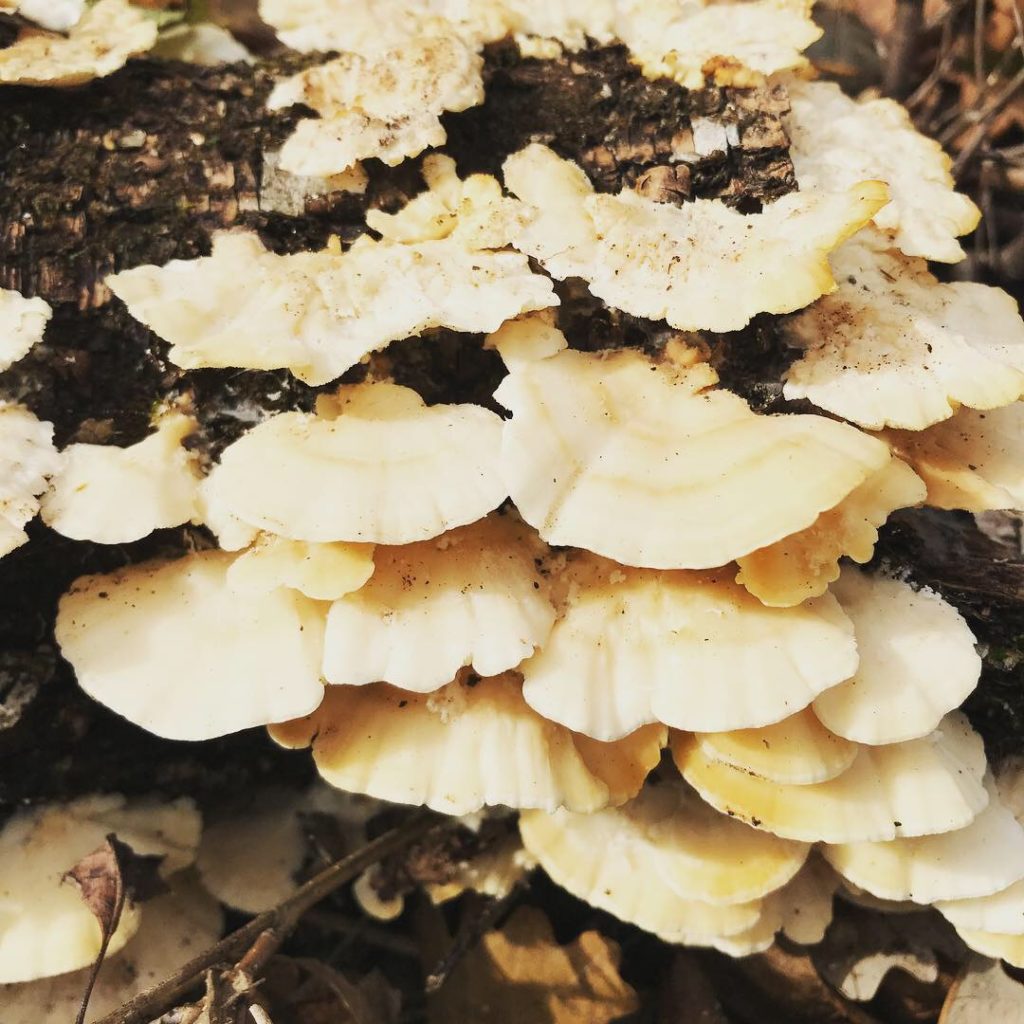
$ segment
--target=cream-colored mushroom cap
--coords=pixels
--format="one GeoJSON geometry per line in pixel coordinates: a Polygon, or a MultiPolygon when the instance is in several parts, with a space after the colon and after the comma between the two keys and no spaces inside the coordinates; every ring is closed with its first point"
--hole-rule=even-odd
{"type": "Polygon", "coordinates": [[[509,158],[504,165],[505,185],[532,209],[532,219],[514,243],[518,249],[539,260],[555,278],[584,277],[592,293],[610,305],[637,316],[666,321],[679,330],[731,331],[744,327],[757,313],[786,313],[804,307],[835,287],[827,254],[868,221],[889,196],[881,182],[864,181],[842,192],[797,192],[775,201],[758,214],[742,214],[719,200],[698,199],[681,207],[656,202],[628,189],[617,195],[595,194],[579,168],[536,143],[509,158]]]}
{"type": "Polygon", "coordinates": [[[517,884],[537,866],[536,859],[524,848],[518,835],[512,834],[457,865],[453,876],[445,882],[423,884],[427,894],[436,905],[447,902],[469,891],[499,899],[508,895],[517,884]]]}
{"type": "MultiPolygon", "coordinates": [[[[90,1024],[119,1009],[128,1001],[163,981],[218,940],[223,928],[223,915],[215,900],[202,889],[190,874],[181,874],[170,880],[170,891],[146,902],[138,930],[119,953],[106,956],[91,994],[85,1024],[90,1024]]],[[[53,977],[20,984],[0,985],[0,1004],[4,1011],[4,1024],[68,1024],[76,1018],[88,983],[90,967],[53,977]]]]}
{"type": "Polygon", "coordinates": [[[814,700],[814,714],[834,733],[863,744],[889,744],[925,736],[937,727],[945,714],[960,706],[978,684],[982,662],[975,648],[975,637],[959,612],[930,589],[916,590],[905,582],[847,567],[831,590],[853,622],[860,664],[849,680],[824,692],[814,700]]]}
{"type": "Polygon", "coordinates": [[[289,540],[264,533],[250,548],[242,553],[228,569],[227,578],[230,585],[242,590],[270,591],[282,586],[296,590],[314,600],[333,601],[362,587],[374,572],[373,545],[341,542],[314,543],[289,540]]]}
{"type": "Polygon", "coordinates": [[[562,806],[585,812],[631,799],[660,758],[666,738],[663,727],[648,727],[617,743],[605,744],[578,736],[536,714],[522,701],[520,680],[512,674],[486,679],[464,674],[457,681],[430,695],[413,694],[380,684],[364,687],[331,686],[321,707],[310,717],[270,728],[271,736],[285,747],[311,747],[320,774],[336,787],[400,803],[421,804],[449,814],[467,814],[489,805],[553,809],[562,806]]]}
{"type": "Polygon", "coordinates": [[[1015,402],[1009,405],[984,411],[962,408],[948,420],[921,431],[889,431],[885,436],[896,452],[910,463],[924,480],[928,488],[927,503],[935,508],[964,509],[975,513],[993,510],[1024,511],[1024,402],[1015,402]]]}
{"type": "MultiPolygon", "coordinates": [[[[200,820],[194,805],[187,799],[163,804],[145,801],[128,802],[121,796],[85,797],[65,805],[44,805],[15,813],[0,830],[0,982],[13,983],[45,978],[90,966],[100,951],[102,935],[99,923],[75,887],[61,880],[83,858],[103,845],[107,834],[114,833],[137,853],[165,856],[161,869],[167,875],[191,864],[199,840],[200,820]]],[[[144,908],[127,904],[107,953],[117,953],[137,930],[144,908]]]]}
{"type": "Polygon", "coordinates": [[[884,747],[862,747],[852,766],[836,778],[814,785],[780,785],[708,758],[696,738],[676,733],[671,744],[676,763],[685,778],[711,806],[775,834],[805,842],[847,843],[876,841],[949,832],[967,826],[988,803],[988,794],[982,783],[985,765],[982,741],[958,713],[946,717],[937,731],[925,738],[884,747]]]}
{"type": "Polygon", "coordinates": [[[443,145],[447,137],[440,116],[446,111],[461,111],[483,102],[483,61],[475,45],[449,33],[419,35],[392,49],[371,57],[347,52],[332,61],[306,69],[276,85],[266,105],[273,111],[299,103],[321,114],[319,118],[301,120],[281,150],[281,167],[296,174],[322,176],[341,173],[362,160],[375,157],[392,167],[428,148],[443,145]]]}
{"type": "Polygon", "coordinates": [[[241,592],[230,587],[226,576],[232,557],[220,551],[205,551],[172,561],[141,563],[113,573],[79,578],[60,601],[55,632],[62,654],[71,664],[81,687],[96,700],[153,733],[173,739],[203,740],[305,714],[317,707],[324,693],[319,674],[323,639],[323,608],[289,589],[241,592]]]}
{"type": "Polygon", "coordinates": [[[827,781],[840,775],[852,765],[858,753],[857,745],[834,734],[824,727],[810,709],[806,709],[775,724],[759,728],[698,734],[701,751],[710,758],[769,781],[785,785],[808,785],[827,781]]]}
{"type": "Polygon", "coordinates": [[[429,187],[396,212],[389,214],[375,208],[366,211],[366,224],[388,241],[406,244],[452,239],[468,249],[499,249],[508,245],[526,221],[529,212],[518,201],[504,196],[500,182],[491,175],[473,174],[465,179],[459,178],[455,161],[443,153],[430,153],[422,159],[421,174],[429,187]]]}
{"type": "Polygon", "coordinates": [[[956,238],[975,229],[981,213],[968,197],[956,192],[948,158],[939,144],[916,130],[905,107],[889,98],[857,101],[847,97],[836,83],[791,80],[786,83],[792,109],[785,122],[790,139],[790,154],[801,189],[820,188],[840,190],[866,178],[882,179],[890,189],[891,201],[873,216],[876,226],[895,233],[895,244],[906,254],[944,262],[958,262],[965,254],[956,238]]]}
{"type": "Polygon", "coordinates": [[[635,567],[700,569],[719,566],[807,527],[891,459],[886,445],[846,425],[810,415],[759,416],[741,398],[723,390],[707,390],[718,380],[711,367],[701,364],[681,371],[628,350],[608,355],[565,351],[546,359],[518,366],[500,385],[494,397],[514,415],[503,427],[501,464],[509,491],[523,517],[551,544],[578,546],[635,567]]]}
{"type": "Polygon", "coordinates": [[[648,722],[659,721],[682,729],[712,731],[753,727],[779,721],[808,704],[822,690],[851,676],[858,662],[852,628],[833,597],[826,596],[793,609],[768,609],[731,580],[733,573],[662,572],[627,569],[586,553],[573,559],[558,585],[567,591],[561,614],[548,640],[522,668],[525,700],[545,717],[605,741],[617,738],[648,722]]]}
{"type": "Polygon", "coordinates": [[[207,485],[218,507],[243,522],[285,538],[317,542],[352,541],[402,545],[435,537],[447,530],[476,521],[501,504],[507,494],[499,464],[502,423],[494,413],[473,405],[426,405],[412,389],[380,382],[341,388],[336,403],[320,402],[318,415],[289,412],[265,420],[226,448],[207,485]]]}
{"type": "Polygon", "coordinates": [[[918,505],[926,499],[925,483],[901,460],[892,457],[882,468],[870,475],[835,507],[820,514],[811,526],[764,548],[738,558],[739,572],[736,579],[764,603],[776,607],[792,606],[825,593],[829,585],[840,577],[840,559],[845,556],[859,563],[866,563],[872,558],[880,527],[894,510],[918,505]]]}
{"type": "Polygon", "coordinates": [[[259,12],[262,19],[274,28],[282,42],[295,50],[320,52],[334,50],[373,55],[389,48],[405,44],[430,31],[445,31],[480,44],[502,38],[508,30],[507,17],[501,0],[358,0],[259,0],[259,12]]]}
{"type": "Polygon", "coordinates": [[[125,65],[129,58],[151,48],[157,39],[157,23],[125,0],[97,0],[65,34],[23,34],[16,42],[0,51],[0,83],[34,86],[72,86],[111,74],[125,65]]]}
{"type": "Polygon", "coordinates": [[[620,848],[629,848],[647,865],[647,877],[639,880],[640,885],[651,884],[658,878],[678,897],[722,906],[748,903],[783,886],[796,874],[806,859],[810,848],[805,844],[788,841],[754,829],[715,811],[680,781],[646,787],[635,799],[622,806],[589,814],[528,812],[521,816],[521,830],[529,850],[543,862],[553,857],[572,857],[571,849],[580,847],[592,850],[593,857],[618,855],[620,848]]]}
{"type": "Polygon", "coordinates": [[[44,29],[54,32],[67,32],[79,21],[86,7],[85,0],[0,0],[0,12],[17,14],[44,29]]]}
{"type": "Polygon", "coordinates": [[[535,811],[522,814],[520,828],[524,843],[553,881],[588,903],[655,934],[667,942],[706,945],[753,928],[761,914],[761,901],[720,905],[678,896],[655,870],[650,844],[637,837],[633,829],[624,830],[621,815],[604,812],[587,815],[570,815],[561,810],[551,814],[535,811]]]}
{"type": "MultiPolygon", "coordinates": [[[[970,929],[1012,935],[1024,935],[1024,879],[1020,879],[1004,889],[986,896],[948,900],[936,900],[934,904],[937,910],[958,929],[970,929]]],[[[1024,869],[1019,869],[1017,873],[1024,875],[1024,869]]]]}
{"type": "Polygon", "coordinates": [[[791,400],[806,398],[818,406],[869,429],[889,427],[919,430],[951,417],[960,405],[988,409],[1012,403],[1024,393],[1024,322],[1012,297],[1000,289],[970,282],[941,283],[928,271],[926,261],[901,255],[882,232],[865,229],[836,251],[831,257],[839,288],[785,323],[782,334],[788,344],[804,352],[788,371],[783,393],[791,400]]]}
{"type": "Polygon", "coordinates": [[[552,309],[535,313],[527,314],[509,321],[485,339],[485,348],[497,350],[508,370],[514,370],[517,366],[552,356],[568,347],[568,342],[561,330],[555,324],[552,309]]]}
{"type": "Polygon", "coordinates": [[[73,539],[109,544],[126,543],[140,539],[155,530],[182,524],[197,516],[200,475],[196,455],[183,448],[182,441],[197,428],[194,418],[172,411],[159,419],[156,430],[142,441],[126,448],[113,445],[73,444],[62,450],[59,469],[52,479],[49,491],[42,497],[41,518],[58,533],[73,539]]]}
{"type": "Polygon", "coordinates": [[[366,585],[331,605],[325,635],[324,676],[330,683],[362,685],[383,681],[409,691],[428,692],[448,684],[462,667],[472,665],[479,675],[492,676],[516,667],[547,639],[556,615],[536,562],[546,550],[529,529],[511,516],[496,515],[415,545],[376,548],[374,574],[366,585]]]}
{"type": "Polygon", "coordinates": [[[803,0],[752,0],[748,2],[713,3],[707,0],[618,0],[614,28],[649,78],[668,76],[690,89],[702,87],[708,73],[717,85],[753,86],[766,74],[807,65],[801,52],[821,35],[821,29],[812,21],[810,5],[803,0]]]}
{"type": "Polygon", "coordinates": [[[1016,934],[1006,934],[958,928],[957,933],[969,948],[985,956],[1002,960],[1014,967],[1024,969],[1024,935],[1016,934]]]}
{"type": "Polygon", "coordinates": [[[267,251],[253,232],[233,231],[215,234],[212,255],[192,260],[175,260],[163,266],[141,266],[107,277],[105,282],[134,316],[171,344],[170,359],[186,369],[208,367],[287,368],[306,383],[320,385],[336,379],[370,353],[436,326],[469,332],[494,332],[508,317],[558,304],[550,280],[532,272],[524,255],[467,248],[460,236],[409,246],[363,237],[345,252],[303,252],[281,256],[267,251]],[[251,284],[243,290],[236,286],[241,276],[251,284]]]}
{"type": "Polygon", "coordinates": [[[989,804],[966,826],[952,832],[881,842],[854,843],[822,847],[822,851],[834,868],[850,882],[878,897],[890,900],[909,900],[926,904],[941,900],[961,900],[987,896],[1005,889],[1024,876],[1024,830],[998,798],[991,783],[989,804]]]}
{"type": "Polygon", "coordinates": [[[330,820],[351,850],[364,841],[363,825],[382,805],[365,797],[344,793],[317,781],[309,790],[299,792],[278,788],[247,792],[237,800],[208,811],[196,859],[196,867],[203,886],[223,904],[246,913],[256,914],[275,906],[297,890],[299,873],[310,851],[302,821],[305,815],[318,815],[330,820]]]}
{"type": "Polygon", "coordinates": [[[39,495],[45,491],[48,477],[58,470],[59,456],[52,443],[53,427],[50,423],[38,420],[30,411],[19,405],[0,402],[0,558],[29,540],[24,528],[40,509],[39,495]]]}
{"type": "Polygon", "coordinates": [[[23,357],[42,339],[46,326],[52,315],[51,307],[40,297],[26,298],[16,291],[0,289],[0,372],[7,369],[23,357]]]}

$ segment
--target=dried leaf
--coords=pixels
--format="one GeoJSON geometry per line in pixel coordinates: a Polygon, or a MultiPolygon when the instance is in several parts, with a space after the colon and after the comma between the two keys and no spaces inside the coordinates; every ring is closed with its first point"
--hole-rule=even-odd
{"type": "Polygon", "coordinates": [[[571,945],[558,946],[547,918],[538,909],[520,908],[500,930],[487,933],[475,949],[469,953],[428,1008],[430,1024],[524,1024],[605,1024],[638,1008],[637,994],[621,979],[618,970],[620,956],[617,945],[594,930],[582,933],[571,945]]]}
{"type": "Polygon", "coordinates": [[[939,1019],[939,1024],[1024,1024],[1024,985],[1008,976],[999,962],[976,955],[966,964],[950,989],[939,1019]]]}
{"type": "Polygon", "coordinates": [[[101,945],[84,994],[77,1020],[79,1024],[85,1019],[90,997],[111,938],[117,930],[126,903],[141,902],[167,891],[167,887],[158,874],[162,856],[137,855],[129,845],[118,840],[115,834],[110,833],[103,845],[84,857],[66,873],[64,879],[76,886],[82,898],[99,923],[102,931],[101,945]]]}

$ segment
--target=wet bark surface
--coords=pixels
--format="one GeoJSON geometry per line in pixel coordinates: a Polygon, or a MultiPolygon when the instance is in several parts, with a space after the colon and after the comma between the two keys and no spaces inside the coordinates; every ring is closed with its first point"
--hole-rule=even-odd
{"type": "MultiPolygon", "coordinates": [[[[268,113],[262,105],[275,79],[304,65],[294,59],[214,69],[139,61],[108,79],[69,91],[4,88],[0,96],[0,286],[44,297],[56,310],[42,345],[0,378],[0,398],[21,401],[55,426],[56,442],[134,443],[147,433],[153,405],[174,395],[191,395],[201,427],[194,444],[210,457],[262,415],[285,409],[310,409],[317,393],[285,372],[183,371],[167,361],[165,344],[130,318],[101,282],[114,270],[208,254],[213,231],[230,227],[251,227],[278,253],[322,247],[332,235],[348,243],[364,231],[366,208],[396,209],[424,186],[415,160],[393,170],[369,160],[367,192],[312,194],[296,206],[273,199],[267,154],[276,150],[302,111],[268,113]]],[[[463,171],[497,171],[505,156],[531,141],[542,141],[581,164],[599,190],[629,185],[662,202],[718,197],[747,211],[796,188],[780,121],[787,102],[783,91],[710,89],[696,91],[644,79],[616,46],[552,61],[520,60],[514,47],[502,44],[487,50],[487,100],[482,107],[445,118],[450,151],[463,171]]],[[[308,757],[277,751],[259,731],[200,746],[159,741],[106,712],[79,692],[51,640],[57,599],[76,576],[209,543],[202,529],[163,531],[136,544],[107,547],[63,539],[36,522],[29,543],[0,562],[0,804],[131,787],[197,794],[240,785],[248,777],[308,772],[308,757]]],[[[504,371],[496,353],[483,350],[479,338],[440,332],[392,345],[374,361],[431,401],[477,401],[485,405],[504,371]]],[[[771,317],[732,335],[691,339],[706,346],[725,383],[765,411],[780,407],[780,373],[788,361],[771,317]]],[[[561,325],[575,347],[594,349],[627,345],[656,350],[675,331],[598,307],[583,286],[562,284],[561,325]]],[[[992,677],[974,704],[977,721],[1006,748],[1024,747],[1024,722],[1012,694],[1020,679],[1015,668],[992,677]]],[[[971,609],[979,634],[1016,642],[1020,589],[981,612],[968,589],[949,584],[948,595],[971,609]]],[[[890,548],[915,563],[923,583],[944,570],[930,540],[925,555],[894,528],[890,548]]]]}

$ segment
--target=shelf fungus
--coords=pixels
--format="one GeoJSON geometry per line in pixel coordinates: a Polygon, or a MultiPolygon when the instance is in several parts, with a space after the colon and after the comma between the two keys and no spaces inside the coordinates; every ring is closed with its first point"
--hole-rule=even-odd
{"type": "Polygon", "coordinates": [[[524,699],[541,714],[572,729],[605,741],[617,739],[650,722],[660,722],[679,728],[709,732],[761,726],[778,721],[807,706],[817,695],[854,674],[858,662],[852,627],[833,597],[827,595],[794,609],[769,609],[730,580],[732,573],[657,572],[624,568],[593,556],[581,555],[572,561],[557,585],[567,591],[550,639],[520,669],[524,678],[524,699]]]}
{"type": "Polygon", "coordinates": [[[753,0],[719,3],[708,0],[616,0],[615,30],[649,78],[669,77],[689,88],[700,88],[709,77],[718,85],[750,86],[759,83],[765,75],[784,70],[802,68],[808,63],[801,52],[823,34],[811,18],[811,4],[805,0],[753,0]]]}
{"type": "Polygon", "coordinates": [[[29,540],[24,528],[40,509],[39,497],[46,490],[48,478],[58,471],[59,456],[52,442],[53,428],[50,423],[39,420],[23,406],[0,402],[0,558],[29,540]]]}
{"type": "MultiPolygon", "coordinates": [[[[822,847],[825,857],[847,881],[879,898],[896,901],[909,900],[923,905],[942,901],[968,901],[998,893],[1024,877],[1024,830],[988,783],[989,803],[967,826],[946,833],[880,842],[857,842],[822,847]]],[[[1024,905],[1018,904],[1018,912],[1024,927],[1024,905]]]]}
{"type": "MultiPolygon", "coordinates": [[[[137,930],[117,952],[109,949],[91,992],[85,1024],[89,1024],[121,1009],[125,1002],[161,983],[217,941],[223,931],[223,914],[216,902],[189,873],[180,873],[169,879],[169,891],[146,902],[137,930]]],[[[0,985],[0,1004],[4,1012],[4,1024],[67,1024],[75,1020],[90,982],[91,965],[62,975],[19,984],[0,985]]],[[[63,933],[53,939],[56,947],[66,941],[63,933]]]]}
{"type": "Polygon", "coordinates": [[[706,363],[682,369],[626,350],[607,355],[569,351],[516,367],[495,392],[495,399],[514,414],[503,431],[501,463],[508,489],[521,515],[551,544],[580,546],[629,566],[702,569],[740,561],[743,582],[771,604],[786,605],[823,592],[838,573],[839,556],[870,557],[876,526],[893,508],[922,501],[925,487],[910,470],[893,460],[886,445],[845,424],[813,415],[755,415],[741,398],[725,390],[711,390],[718,378],[706,363]],[[794,550],[801,558],[801,572],[760,583],[760,565],[775,558],[774,544],[786,542],[778,561],[794,550]]]}
{"type": "Polygon", "coordinates": [[[887,431],[885,437],[899,456],[911,464],[927,485],[927,505],[944,509],[962,509],[977,513],[992,510],[1024,511],[1024,403],[1015,403],[984,411],[962,408],[949,419],[921,431],[887,431]]]}
{"type": "Polygon", "coordinates": [[[194,418],[179,412],[168,412],[158,420],[155,432],[136,444],[124,449],[113,445],[73,444],[61,451],[59,467],[51,478],[49,489],[42,497],[41,517],[51,528],[69,538],[107,544],[129,543],[159,529],[181,525],[197,516],[200,473],[195,455],[184,448],[181,442],[197,428],[194,418]]]}
{"type": "Polygon", "coordinates": [[[107,277],[106,284],[127,306],[130,314],[171,343],[170,359],[183,368],[236,367],[265,370],[287,368],[305,383],[319,385],[332,381],[373,352],[437,326],[470,333],[495,331],[510,317],[558,304],[549,279],[532,272],[525,257],[518,253],[466,248],[461,236],[407,245],[374,241],[365,235],[343,254],[329,250],[280,256],[266,250],[254,233],[234,231],[216,234],[211,257],[172,261],[164,267],[142,266],[107,277]],[[251,283],[243,290],[236,286],[241,275],[251,283]]]}
{"type": "Polygon", "coordinates": [[[487,806],[554,809],[561,807],[587,812],[631,799],[660,759],[667,732],[662,726],[648,726],[617,742],[603,743],[578,735],[537,715],[522,700],[520,679],[512,673],[484,679],[464,670],[454,682],[431,694],[416,694],[379,683],[364,687],[328,686],[323,704],[308,718],[270,727],[271,736],[289,749],[312,746],[315,763],[325,780],[342,789],[400,803],[421,804],[449,814],[467,814],[487,806]]]}
{"type": "Polygon", "coordinates": [[[125,65],[129,59],[150,49],[157,40],[157,22],[125,0],[100,0],[86,9],[79,20],[69,28],[66,35],[56,31],[23,33],[12,45],[0,49],[0,83],[30,86],[74,86],[111,74],[125,65]]]}
{"type": "Polygon", "coordinates": [[[16,291],[0,289],[0,372],[4,371],[27,354],[43,337],[46,326],[52,315],[51,307],[40,297],[26,298],[16,291]]]}
{"type": "Polygon", "coordinates": [[[231,565],[227,572],[228,583],[241,591],[253,590],[265,593],[281,587],[289,587],[316,601],[334,601],[364,586],[374,572],[374,545],[342,542],[314,543],[290,540],[262,533],[231,565]]]}
{"type": "Polygon", "coordinates": [[[791,80],[786,82],[792,109],[785,122],[790,139],[790,153],[801,189],[842,190],[866,178],[880,179],[888,185],[892,199],[873,218],[876,227],[894,234],[895,245],[905,254],[948,263],[958,262],[966,255],[956,238],[975,230],[981,213],[968,197],[956,192],[949,159],[938,143],[916,131],[905,107],[890,99],[852,100],[834,83],[791,80]]]}
{"type": "Polygon", "coordinates": [[[114,573],[81,577],[60,601],[55,632],[63,656],[73,665],[80,686],[99,702],[158,736],[197,741],[296,717],[316,709],[323,696],[320,671],[323,643],[324,607],[285,587],[263,593],[232,588],[226,578],[233,556],[217,551],[203,551],[169,562],[140,563],[114,573]]]}
{"type": "Polygon", "coordinates": [[[805,844],[784,841],[709,810],[682,783],[654,787],[623,807],[586,814],[532,811],[522,813],[520,827],[525,847],[554,881],[594,906],[652,932],[668,942],[711,946],[736,957],[767,949],[778,930],[794,931],[794,941],[819,941],[830,917],[834,881],[817,865],[805,864],[811,848],[805,844]],[[800,910],[807,922],[796,928],[800,910]]]}
{"type": "Polygon", "coordinates": [[[504,165],[505,185],[532,210],[530,220],[513,244],[538,261],[556,278],[581,277],[594,295],[629,314],[666,322],[681,330],[733,331],[742,328],[758,313],[789,313],[807,305],[836,287],[827,257],[868,220],[889,198],[883,183],[862,180],[841,192],[795,192],[773,202],[760,213],[742,214],[719,200],[699,199],[679,207],[656,202],[628,189],[617,195],[595,193],[581,168],[535,143],[509,158],[504,165]]]}
{"type": "Polygon", "coordinates": [[[861,747],[850,768],[831,780],[809,785],[784,785],[740,770],[708,756],[698,738],[676,732],[671,742],[674,759],[685,779],[716,809],[783,837],[808,842],[844,843],[878,841],[950,832],[968,825],[987,806],[989,795],[982,783],[986,765],[981,739],[958,713],[945,717],[938,730],[924,738],[881,747],[861,747]]]}
{"type": "Polygon", "coordinates": [[[52,32],[67,32],[75,26],[81,18],[86,8],[86,0],[0,0],[0,13],[16,14],[45,30],[52,32]]]}
{"type": "Polygon", "coordinates": [[[471,665],[480,676],[495,676],[517,666],[548,638],[555,616],[545,580],[536,566],[547,549],[526,527],[507,516],[496,515],[415,545],[376,548],[373,576],[365,586],[334,602],[327,616],[323,675],[332,684],[365,685],[380,681],[414,692],[429,692],[447,685],[463,667],[471,665]]]}
{"type": "Polygon", "coordinates": [[[846,681],[822,693],[814,702],[814,713],[832,732],[861,744],[890,744],[923,737],[938,727],[944,715],[960,706],[977,686],[982,666],[971,630],[959,612],[930,589],[915,589],[906,583],[877,574],[868,575],[848,566],[831,590],[853,623],[859,658],[858,670],[846,681]]]}
{"type": "MultiPolygon", "coordinates": [[[[90,967],[100,953],[102,938],[100,923],[74,886],[63,883],[63,878],[79,861],[102,846],[107,835],[113,832],[138,855],[161,855],[160,873],[166,877],[191,865],[199,841],[200,819],[194,805],[184,799],[170,803],[127,801],[121,796],[85,797],[64,805],[42,805],[13,814],[0,832],[0,984],[28,982],[90,967]]],[[[148,908],[128,902],[106,952],[112,955],[121,950],[137,931],[148,908]]]]}
{"type": "Polygon", "coordinates": [[[341,387],[335,396],[319,399],[316,415],[291,412],[269,417],[226,448],[206,484],[207,500],[225,514],[251,526],[288,539],[317,542],[350,541],[384,544],[404,544],[436,537],[451,528],[472,523],[500,505],[508,494],[499,467],[501,420],[493,413],[469,404],[427,406],[414,390],[385,382],[341,387]]]}
{"type": "Polygon", "coordinates": [[[1024,392],[1024,322],[1012,297],[1000,289],[969,282],[940,283],[928,270],[925,262],[893,251],[886,236],[876,230],[862,231],[833,254],[833,263],[839,288],[788,321],[782,330],[785,341],[803,353],[788,371],[784,392],[787,399],[808,399],[816,405],[868,429],[891,427],[917,431],[949,418],[962,405],[985,410],[1014,403],[1024,392]]]}
{"type": "Polygon", "coordinates": [[[454,35],[419,36],[394,49],[370,57],[348,52],[330,62],[307,69],[275,86],[266,104],[272,111],[298,104],[316,111],[321,117],[301,120],[281,151],[280,165],[285,171],[310,176],[327,176],[341,173],[371,157],[393,166],[447,140],[440,116],[446,111],[461,111],[483,102],[483,60],[475,47],[454,35]]]}

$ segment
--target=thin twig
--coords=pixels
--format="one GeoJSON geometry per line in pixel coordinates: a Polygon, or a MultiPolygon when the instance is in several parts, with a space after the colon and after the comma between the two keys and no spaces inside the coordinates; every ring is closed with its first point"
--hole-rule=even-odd
{"type": "MultiPolygon", "coordinates": [[[[978,116],[975,127],[970,136],[961,149],[953,167],[953,176],[958,176],[970,161],[987,136],[988,126],[991,121],[1014,97],[1016,93],[1024,87],[1024,67],[1000,91],[990,105],[978,116]]],[[[951,140],[944,137],[939,141],[945,144],[951,140]]]]}
{"type": "Polygon", "coordinates": [[[336,862],[303,885],[297,892],[277,906],[259,915],[188,963],[168,979],[134,998],[117,1010],[102,1018],[97,1024],[148,1024],[186,996],[207,970],[221,964],[234,962],[250,953],[253,964],[259,966],[265,962],[264,954],[275,949],[296,925],[307,910],[380,859],[406,847],[438,825],[436,816],[426,813],[417,815],[348,856],[336,862]]]}
{"type": "Polygon", "coordinates": [[[887,94],[899,99],[905,98],[910,91],[915,61],[919,53],[919,43],[923,25],[924,0],[897,0],[894,27],[890,37],[884,79],[884,89],[887,94]]]}
{"type": "Polygon", "coordinates": [[[101,969],[105,961],[110,942],[119,925],[124,910],[126,896],[124,884],[120,883],[118,887],[116,902],[108,923],[103,929],[102,939],[100,949],[91,969],[76,1018],[75,1024],[84,1024],[90,1001],[101,969]]]}

